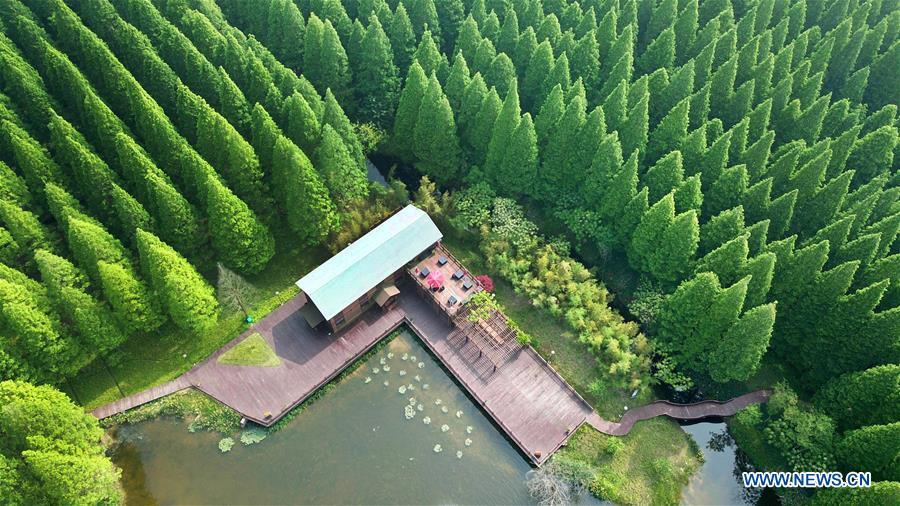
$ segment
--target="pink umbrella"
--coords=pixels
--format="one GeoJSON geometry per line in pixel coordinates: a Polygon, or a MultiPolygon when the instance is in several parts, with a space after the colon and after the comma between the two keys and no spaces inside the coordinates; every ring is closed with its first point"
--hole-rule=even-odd
{"type": "Polygon", "coordinates": [[[440,288],[443,284],[445,280],[443,273],[439,271],[435,270],[435,271],[430,272],[426,279],[426,282],[430,288],[435,289],[440,288]]]}

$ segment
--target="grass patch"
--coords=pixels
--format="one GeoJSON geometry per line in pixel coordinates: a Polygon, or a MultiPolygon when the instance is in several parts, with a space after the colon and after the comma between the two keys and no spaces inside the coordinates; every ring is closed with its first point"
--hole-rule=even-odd
{"type": "MultiPolygon", "coordinates": [[[[89,409],[97,407],[178,377],[248,328],[242,312],[231,312],[220,315],[217,326],[199,336],[178,329],[170,323],[152,334],[135,335],[128,340],[110,357],[94,361],[63,386],[79,404],[89,409]]],[[[294,296],[298,291],[294,282],[330,256],[324,248],[303,248],[289,237],[278,237],[278,252],[262,272],[246,279],[258,289],[255,299],[250,301],[251,314],[258,320],[294,296]]]]}
{"type": "Polygon", "coordinates": [[[280,365],[281,361],[263,337],[257,331],[246,338],[221,355],[217,360],[219,363],[231,365],[247,366],[274,367],[280,365]]]}
{"type": "Polygon", "coordinates": [[[587,486],[594,495],[621,504],[675,504],[679,502],[681,490],[688,482],[691,475],[699,468],[702,457],[695,443],[676,423],[664,418],[657,418],[637,423],[627,437],[606,436],[588,426],[583,426],[573,435],[568,444],[554,456],[582,462],[589,466],[594,476],[587,486]]]}
{"type": "Polygon", "coordinates": [[[237,412],[195,389],[188,389],[164,397],[141,406],[107,418],[101,421],[102,426],[107,427],[123,424],[132,424],[160,417],[172,417],[189,420],[188,430],[194,432],[201,430],[219,432],[226,435],[231,434],[240,428],[240,421],[241,417],[237,412]]]}

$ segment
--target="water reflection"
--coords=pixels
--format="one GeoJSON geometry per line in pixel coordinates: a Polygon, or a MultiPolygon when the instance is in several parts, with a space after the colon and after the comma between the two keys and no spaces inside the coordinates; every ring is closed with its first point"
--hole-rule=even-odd
{"type": "Polygon", "coordinates": [[[757,491],[745,489],[740,482],[740,474],[747,465],[744,458],[731,437],[724,422],[702,422],[682,425],[682,429],[693,437],[703,454],[704,462],[700,469],[692,476],[688,484],[682,491],[681,502],[686,505],[735,505],[754,504],[760,499],[757,491]]]}

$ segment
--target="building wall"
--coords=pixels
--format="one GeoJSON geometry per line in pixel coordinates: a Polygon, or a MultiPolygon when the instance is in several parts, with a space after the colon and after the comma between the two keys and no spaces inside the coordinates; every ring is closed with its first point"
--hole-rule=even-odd
{"type": "Polygon", "coordinates": [[[374,304],[374,295],[383,285],[388,284],[395,283],[405,269],[401,268],[393,273],[376,286],[371,289],[358,299],[350,304],[328,322],[333,331],[339,331],[351,323],[374,304]]]}

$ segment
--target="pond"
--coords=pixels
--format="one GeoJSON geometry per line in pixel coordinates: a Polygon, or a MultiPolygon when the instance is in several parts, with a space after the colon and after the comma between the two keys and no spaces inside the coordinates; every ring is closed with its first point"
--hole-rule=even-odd
{"type": "Polygon", "coordinates": [[[339,386],[308,407],[288,425],[256,445],[244,446],[238,441],[230,452],[222,453],[217,446],[221,436],[211,433],[189,433],[183,420],[159,419],[119,428],[112,458],[122,469],[128,504],[406,504],[532,504],[523,482],[530,467],[525,460],[444,371],[415,337],[405,331],[343,380],[339,386]]]}
{"type": "Polygon", "coordinates": [[[715,422],[702,422],[682,425],[682,429],[691,435],[703,453],[704,462],[700,469],[693,474],[688,484],[682,491],[681,502],[687,505],[734,504],[756,504],[759,498],[758,491],[745,489],[739,481],[741,471],[745,468],[744,457],[728,433],[726,424],[720,420],[715,422]]]}

